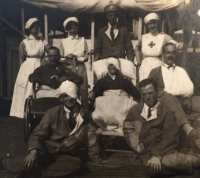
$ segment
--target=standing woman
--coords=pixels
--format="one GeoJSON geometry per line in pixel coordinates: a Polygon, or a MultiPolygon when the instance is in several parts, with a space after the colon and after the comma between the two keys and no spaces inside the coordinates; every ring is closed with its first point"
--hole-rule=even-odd
{"type": "Polygon", "coordinates": [[[79,91],[81,98],[81,102],[84,109],[88,109],[88,84],[86,68],[84,62],[87,62],[88,60],[88,47],[86,41],[84,37],[79,37],[78,34],[78,28],[79,22],[77,18],[75,17],[69,17],[63,22],[63,26],[65,31],[68,32],[68,37],[63,39],[62,40],[60,46],[60,52],[61,56],[64,56],[68,58],[71,58],[75,55],[77,59],[77,74],[81,75],[83,77],[84,81],[79,90],[79,91]]]}
{"type": "Polygon", "coordinates": [[[28,96],[33,94],[32,85],[28,80],[29,75],[38,67],[40,66],[41,59],[44,55],[44,51],[48,49],[49,45],[47,43],[44,39],[43,35],[41,32],[41,27],[37,18],[30,18],[26,23],[25,28],[30,34],[28,38],[23,40],[20,44],[19,49],[19,54],[20,62],[23,62],[21,66],[20,67],[17,78],[15,83],[13,96],[11,108],[10,112],[10,116],[14,116],[16,117],[23,118],[24,114],[24,107],[25,101],[28,96]]]}
{"type": "Polygon", "coordinates": [[[144,17],[144,22],[146,25],[149,32],[149,33],[142,35],[142,36],[141,40],[139,40],[137,45],[136,46],[135,52],[137,61],[140,65],[141,62],[141,66],[139,70],[139,77],[140,81],[148,77],[149,74],[152,69],[162,65],[163,63],[161,59],[162,48],[164,44],[168,43],[166,42],[171,42],[175,44],[177,48],[178,49],[182,49],[183,45],[183,43],[179,43],[172,39],[172,37],[164,33],[158,31],[159,16],[155,13],[151,13],[144,17]],[[140,52],[142,52],[143,58],[140,53],[140,52]]]}

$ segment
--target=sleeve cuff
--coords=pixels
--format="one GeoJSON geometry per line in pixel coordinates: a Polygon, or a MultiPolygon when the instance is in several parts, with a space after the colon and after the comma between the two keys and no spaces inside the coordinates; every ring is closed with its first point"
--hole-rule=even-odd
{"type": "Polygon", "coordinates": [[[84,60],[84,57],[81,57],[77,58],[77,61],[80,62],[84,62],[85,58],[84,60]]]}

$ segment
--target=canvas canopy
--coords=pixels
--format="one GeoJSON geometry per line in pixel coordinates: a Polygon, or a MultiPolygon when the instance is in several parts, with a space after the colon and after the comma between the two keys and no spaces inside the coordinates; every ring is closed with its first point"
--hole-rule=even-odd
{"type": "Polygon", "coordinates": [[[166,10],[177,6],[186,0],[22,0],[20,1],[25,2],[41,8],[47,8],[47,7],[51,8],[60,9],[70,12],[82,12],[93,13],[102,12],[104,11],[104,7],[110,3],[115,3],[119,4],[122,8],[127,9],[132,9],[139,8],[148,11],[152,12],[166,10]]]}

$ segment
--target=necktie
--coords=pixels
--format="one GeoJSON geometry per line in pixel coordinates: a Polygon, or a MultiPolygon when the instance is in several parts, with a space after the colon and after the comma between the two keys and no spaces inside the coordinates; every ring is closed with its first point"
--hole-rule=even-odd
{"type": "Polygon", "coordinates": [[[114,29],[115,28],[111,27],[110,31],[110,35],[113,42],[114,39],[114,29]]]}
{"type": "Polygon", "coordinates": [[[72,111],[69,113],[69,117],[68,122],[70,126],[70,127],[73,131],[74,127],[75,129],[76,123],[74,116],[74,113],[72,111]]]}
{"type": "Polygon", "coordinates": [[[174,66],[172,65],[170,65],[166,68],[171,69],[169,68],[174,68],[174,66]]]}
{"type": "Polygon", "coordinates": [[[147,117],[149,118],[151,115],[151,108],[149,106],[148,110],[148,114],[147,117]]]}

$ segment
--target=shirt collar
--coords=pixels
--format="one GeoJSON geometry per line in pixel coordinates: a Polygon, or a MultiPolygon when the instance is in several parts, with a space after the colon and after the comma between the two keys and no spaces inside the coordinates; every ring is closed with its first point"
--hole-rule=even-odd
{"type": "MultiPolygon", "coordinates": [[[[109,22],[108,23],[108,28],[110,29],[112,27],[109,22]]],[[[114,26],[113,27],[115,29],[117,29],[117,24],[114,26]]]]}
{"type": "Polygon", "coordinates": [[[28,40],[36,40],[36,38],[32,35],[30,34],[28,38],[30,39],[28,40]]]}
{"type": "MultiPolygon", "coordinates": [[[[64,112],[65,110],[66,114],[70,114],[68,113],[73,112],[64,106],[64,112]]],[[[77,104],[73,110],[74,114],[76,113],[77,109],[77,104]]]]}
{"type": "MultiPolygon", "coordinates": [[[[151,108],[151,111],[157,110],[159,104],[159,100],[155,106],[151,108]]],[[[147,106],[144,102],[144,107],[147,111],[149,107],[150,106],[147,106]]]]}
{"type": "Polygon", "coordinates": [[[144,103],[143,109],[142,110],[141,115],[147,122],[153,120],[157,118],[157,113],[159,102],[153,107],[149,109],[151,109],[151,115],[148,119],[147,115],[148,117],[148,112],[149,106],[148,106],[144,103]]]}
{"type": "MultiPolygon", "coordinates": [[[[165,63],[163,63],[163,66],[167,68],[168,70],[170,67],[171,66],[165,63]]],[[[174,64],[176,63],[172,64],[172,66],[174,69],[176,65],[174,64]]]]}
{"type": "Polygon", "coordinates": [[[78,38],[78,33],[75,37],[71,35],[68,36],[68,38],[73,39],[71,40],[76,39],[78,38]]]}

